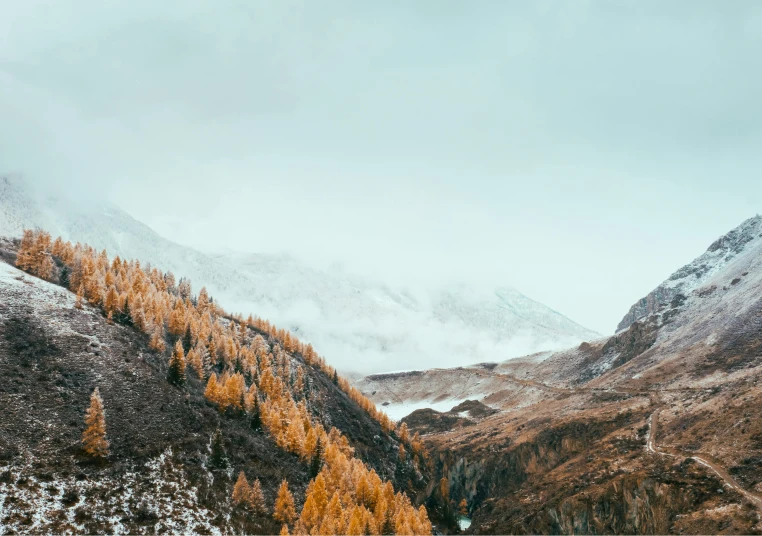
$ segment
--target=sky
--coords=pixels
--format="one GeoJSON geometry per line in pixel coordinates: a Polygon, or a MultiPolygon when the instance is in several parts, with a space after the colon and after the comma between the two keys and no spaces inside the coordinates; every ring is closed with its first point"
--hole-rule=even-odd
{"type": "Polygon", "coordinates": [[[511,286],[596,331],[610,334],[631,304],[705,249],[716,238],[762,210],[762,5],[755,0],[713,1],[415,1],[358,2],[353,0],[108,1],[6,0],[0,4],[0,172],[20,174],[85,199],[109,198],[168,238],[200,249],[287,253],[319,266],[341,265],[367,277],[411,285],[511,286]]]}

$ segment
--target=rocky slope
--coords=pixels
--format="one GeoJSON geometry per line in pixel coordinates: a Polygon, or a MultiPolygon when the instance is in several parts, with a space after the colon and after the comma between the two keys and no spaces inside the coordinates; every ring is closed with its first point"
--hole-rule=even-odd
{"type": "Polygon", "coordinates": [[[65,238],[86,243],[115,255],[149,262],[206,285],[210,292],[230,309],[246,313],[253,312],[289,329],[322,350],[341,371],[363,373],[408,369],[413,362],[417,367],[480,362],[498,355],[508,358],[543,349],[558,349],[597,337],[595,333],[511,289],[476,290],[468,287],[426,288],[399,288],[335,271],[318,270],[287,256],[229,253],[222,255],[207,255],[165,239],[115,206],[92,199],[74,200],[33,190],[31,185],[17,178],[0,177],[0,236],[19,236],[23,228],[38,226],[65,238]]]}
{"type": "Polygon", "coordinates": [[[762,237],[762,216],[757,216],[746,221],[738,227],[711,244],[706,252],[690,263],[674,273],[663,283],[646,296],[634,304],[618,325],[617,331],[624,330],[637,321],[657,312],[671,304],[674,299],[680,300],[682,296],[687,296],[728,265],[734,259],[748,250],[753,249],[762,237]]]}
{"type": "Polygon", "coordinates": [[[362,387],[378,401],[391,396],[400,385],[431,400],[445,393],[479,394],[477,398],[500,412],[476,418],[458,415],[451,408],[418,409],[403,420],[425,435],[426,442],[438,455],[438,471],[450,482],[450,497],[455,503],[466,498],[473,520],[469,533],[758,533],[762,500],[762,464],[758,453],[762,442],[762,218],[753,218],[713,244],[709,251],[652,293],[653,297],[670,295],[614,336],[537,358],[458,370],[424,371],[404,377],[368,378],[362,387]],[[423,382],[416,391],[415,379],[423,382]]]}
{"type": "MultiPolygon", "coordinates": [[[[186,388],[175,387],[167,381],[167,356],[149,349],[147,336],[131,328],[107,322],[99,309],[74,307],[75,297],[65,289],[23,273],[3,261],[13,262],[15,245],[0,239],[0,395],[0,533],[154,533],[158,532],[243,533],[277,533],[281,527],[270,516],[280,480],[287,478],[300,508],[310,476],[307,462],[277,446],[267,431],[252,429],[249,419],[220,412],[203,397],[204,384],[190,374],[186,388]],[[90,394],[97,385],[104,399],[110,455],[100,463],[82,454],[80,439],[90,394]],[[246,512],[231,504],[231,491],[240,470],[261,481],[269,514],[246,512]],[[211,437],[217,428],[221,429],[227,467],[214,467],[210,462],[211,437]]],[[[398,440],[390,436],[320,370],[307,365],[298,354],[290,356],[306,370],[311,415],[329,428],[333,425],[343,432],[359,457],[398,488],[422,499],[429,479],[410,464],[397,461],[398,440]]]]}

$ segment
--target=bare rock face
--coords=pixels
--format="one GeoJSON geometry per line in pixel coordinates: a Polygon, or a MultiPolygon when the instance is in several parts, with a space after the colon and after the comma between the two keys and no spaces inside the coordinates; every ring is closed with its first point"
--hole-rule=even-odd
{"type": "Polygon", "coordinates": [[[679,295],[687,296],[720,270],[737,256],[749,250],[751,245],[759,242],[762,237],[762,216],[757,216],[744,222],[738,227],[715,241],[704,254],[674,273],[663,283],[645,297],[634,304],[618,325],[617,332],[627,329],[630,325],[639,320],[668,308],[675,297],[679,295]]]}

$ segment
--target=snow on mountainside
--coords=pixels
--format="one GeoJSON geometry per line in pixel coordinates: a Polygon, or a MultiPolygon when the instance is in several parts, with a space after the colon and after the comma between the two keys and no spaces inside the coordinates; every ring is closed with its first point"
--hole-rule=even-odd
{"type": "Polygon", "coordinates": [[[309,341],[343,372],[370,373],[401,369],[464,365],[475,362],[500,360],[543,350],[562,348],[595,338],[597,334],[578,325],[562,315],[508,288],[485,292],[462,286],[443,289],[398,289],[335,271],[318,270],[287,256],[232,253],[221,255],[207,255],[165,239],[118,208],[104,203],[76,202],[38,192],[18,178],[0,178],[0,235],[19,236],[24,227],[38,226],[70,240],[85,242],[126,258],[135,258],[173,271],[175,275],[189,277],[197,291],[202,284],[231,311],[256,314],[298,333],[301,339],[309,341]]]}
{"type": "Polygon", "coordinates": [[[675,272],[663,283],[653,291],[633,305],[617,327],[617,332],[626,329],[635,322],[656,312],[677,298],[688,296],[691,292],[705,283],[741,253],[748,250],[760,241],[762,237],[762,216],[756,216],[745,221],[738,227],[715,241],[706,252],[687,265],[675,272]]]}

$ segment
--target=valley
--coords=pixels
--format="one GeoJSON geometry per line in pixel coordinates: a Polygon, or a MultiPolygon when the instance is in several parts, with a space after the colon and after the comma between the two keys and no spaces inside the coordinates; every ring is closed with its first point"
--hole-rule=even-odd
{"type": "Polygon", "coordinates": [[[437,454],[437,471],[448,480],[454,502],[466,499],[472,520],[468,533],[753,533],[760,530],[758,509],[762,494],[760,405],[762,390],[762,218],[756,216],[714,243],[706,254],[674,274],[662,288],[680,289],[662,300],[643,299],[652,308],[634,316],[632,309],[622,322],[625,327],[614,336],[584,343],[573,349],[469,367],[368,376],[357,384],[377,404],[404,408],[413,403],[418,409],[401,419],[437,454]],[[479,413],[465,412],[446,403],[450,400],[468,405],[469,396],[479,413]]]}

